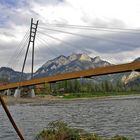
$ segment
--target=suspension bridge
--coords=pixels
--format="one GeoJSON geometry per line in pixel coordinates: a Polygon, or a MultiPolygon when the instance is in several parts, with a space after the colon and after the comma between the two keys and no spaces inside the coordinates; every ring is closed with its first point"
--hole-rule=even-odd
{"type": "MultiPolygon", "coordinates": [[[[21,75],[19,79],[19,82],[11,83],[3,85],[0,86],[0,91],[2,91],[12,89],[17,89],[17,90],[16,94],[20,94],[19,89],[22,87],[27,87],[45,83],[54,83],[58,81],[68,80],[72,79],[81,78],[85,78],[95,76],[111,74],[126,72],[136,71],[140,71],[140,62],[136,62],[128,63],[124,64],[114,65],[103,67],[94,68],[86,70],[79,71],[60,74],[50,76],[39,78],[34,79],[34,52],[36,35],[37,33],[43,36],[47,36],[47,37],[62,43],[67,46],[75,47],[75,45],[70,42],[66,41],[54,36],[47,33],[45,32],[48,31],[57,32],[59,33],[82,37],[95,40],[96,39],[112,42],[110,43],[117,43],[124,46],[138,46],[138,45],[120,41],[112,39],[107,39],[103,37],[99,36],[100,37],[95,36],[91,36],[83,34],[70,32],[63,30],[60,29],[63,28],[77,29],[90,30],[106,32],[110,32],[129,33],[136,34],[140,33],[136,30],[129,29],[109,28],[100,28],[88,26],[65,25],[57,25],[53,24],[51,28],[47,27],[40,27],[40,30],[38,30],[38,20],[35,24],[32,19],[31,19],[31,23],[29,36],[27,32],[24,37],[24,41],[21,43],[23,47],[15,58],[16,60],[18,56],[22,52],[24,47],[27,45],[26,51],[21,72],[21,75]],[[32,49],[32,58],[31,75],[31,79],[29,80],[23,80],[23,74],[28,54],[30,46],[32,49]]],[[[46,46],[47,42],[43,37],[41,38],[37,36],[37,39],[46,46]]]]}
{"type": "MultiPolygon", "coordinates": [[[[118,73],[136,71],[140,71],[140,60],[139,62],[135,62],[123,64],[107,66],[105,67],[101,67],[85,70],[60,74],[39,78],[34,79],[34,60],[35,42],[38,25],[39,20],[35,23],[34,24],[33,19],[31,19],[30,34],[26,33],[24,37],[22,42],[19,44],[23,47],[16,56],[14,60],[17,61],[18,55],[19,57],[21,53],[26,45],[27,45],[26,51],[25,55],[21,72],[21,75],[19,79],[19,82],[11,83],[3,85],[0,86],[0,91],[8,90],[7,91],[7,92],[11,89],[16,89],[15,92],[15,97],[19,97],[21,91],[20,88],[23,87],[29,87],[29,85],[32,89],[31,90],[32,94],[34,93],[33,86],[36,85],[46,83],[53,83],[58,81],[67,80],[78,78],[85,78],[95,76],[118,73]],[[32,52],[32,58],[31,75],[31,79],[29,80],[23,80],[23,75],[28,53],[31,46],[32,52]]],[[[65,28],[78,29],[88,30],[114,32],[123,32],[129,33],[131,30],[131,33],[135,34],[140,33],[136,30],[128,29],[123,29],[103,28],[98,28],[87,26],[66,25],[65,25],[52,25],[58,27],[60,27],[58,29],[56,28],[49,28],[43,27],[41,28],[47,31],[57,32],[76,36],[83,37],[91,39],[98,39],[111,42],[120,44],[124,46],[134,46],[138,47],[139,45],[132,44],[125,42],[119,41],[112,39],[107,39],[103,37],[91,36],[83,34],[69,32],[59,29],[60,28],[65,28]]],[[[7,107],[2,97],[0,95],[0,101],[9,119],[18,135],[21,140],[25,140],[22,134],[18,128],[7,107]]],[[[60,42],[68,46],[75,47],[71,42],[64,41],[61,39],[48,34],[46,32],[38,31],[41,35],[44,35],[52,39],[60,42]]],[[[46,42],[43,38],[38,38],[41,42],[42,44],[43,42],[46,47],[46,42]]]]}

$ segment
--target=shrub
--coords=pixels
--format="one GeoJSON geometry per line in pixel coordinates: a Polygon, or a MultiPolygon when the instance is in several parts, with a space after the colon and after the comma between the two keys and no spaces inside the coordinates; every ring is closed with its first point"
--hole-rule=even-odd
{"type": "Polygon", "coordinates": [[[36,136],[35,140],[131,140],[133,139],[125,138],[127,137],[117,135],[117,136],[110,138],[105,138],[98,136],[99,135],[89,133],[81,129],[79,129],[68,127],[69,126],[65,123],[61,121],[55,121],[50,123],[49,123],[47,128],[43,130],[36,136]]]}

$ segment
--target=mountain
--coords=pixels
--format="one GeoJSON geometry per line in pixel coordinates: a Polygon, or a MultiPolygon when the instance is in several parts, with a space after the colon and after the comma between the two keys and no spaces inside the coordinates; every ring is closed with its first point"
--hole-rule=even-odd
{"type": "Polygon", "coordinates": [[[140,57],[138,57],[138,58],[134,60],[134,62],[139,61],[140,61],[140,57]]]}
{"type": "MultiPolygon", "coordinates": [[[[13,69],[6,67],[1,67],[0,70],[0,82],[17,82],[19,79],[21,75],[21,72],[15,71],[13,69]]],[[[23,79],[27,79],[28,78],[28,74],[23,73],[25,74],[23,74],[23,79]]]]}
{"type": "MultiPolygon", "coordinates": [[[[97,56],[93,58],[89,56],[86,54],[73,54],[69,56],[60,55],[62,56],[57,57],[54,59],[48,61],[44,64],[35,72],[34,76],[35,78],[40,77],[52,75],[56,75],[56,74],[69,72],[78,71],[91,68],[102,67],[112,65],[112,64],[104,60],[103,60],[98,56],[97,56]]],[[[136,83],[140,83],[140,73],[138,72],[133,71],[133,72],[122,73],[116,74],[107,75],[99,76],[92,77],[92,81],[98,83],[106,80],[111,82],[114,83],[118,81],[120,81],[126,84],[127,85],[135,84],[136,83]]],[[[1,67],[0,70],[0,82],[6,81],[11,82],[16,82],[19,80],[21,73],[22,72],[14,71],[13,69],[6,67],[1,67]]],[[[23,75],[23,79],[30,79],[30,75],[25,73],[23,75]]],[[[134,60],[135,61],[140,61],[140,57],[134,60]]]]}
{"type": "MultiPolygon", "coordinates": [[[[112,65],[112,64],[104,60],[103,60],[98,56],[97,56],[93,58],[89,56],[86,54],[72,54],[72,55],[65,57],[67,56],[62,55],[54,59],[48,61],[37,70],[35,74],[35,77],[41,77],[46,76],[59,74],[69,72],[84,70],[86,69],[99,67],[103,67],[112,65]]],[[[123,76],[124,76],[124,73],[121,73],[117,74],[113,74],[93,77],[91,78],[93,82],[98,83],[103,82],[101,81],[106,81],[106,80],[114,83],[118,81],[121,81],[123,76]]],[[[129,73],[125,73],[126,77],[128,74],[129,73]]]]}
{"type": "Polygon", "coordinates": [[[48,61],[37,70],[35,74],[35,77],[40,77],[44,76],[53,75],[60,73],[70,72],[83,70],[91,68],[107,66],[112,65],[108,62],[103,60],[98,56],[94,58],[90,57],[86,54],[73,54],[69,56],[66,56],[68,57],[62,55],[54,59],[48,61]]]}
{"type": "Polygon", "coordinates": [[[122,82],[124,82],[127,86],[127,84],[129,85],[131,84],[129,83],[134,84],[138,82],[140,82],[140,73],[135,71],[132,71],[128,76],[124,77],[123,76],[122,82]]]}
{"type": "MultiPolygon", "coordinates": [[[[129,73],[129,75],[123,77],[122,81],[127,85],[131,85],[138,84],[140,83],[140,72],[135,71],[131,71],[133,72],[129,73]]],[[[136,59],[132,62],[136,62],[140,61],[140,57],[136,59]]]]}
{"type": "MultiPolygon", "coordinates": [[[[72,55],[65,57],[67,56],[62,55],[54,59],[48,61],[37,70],[35,74],[35,77],[40,77],[52,75],[57,75],[55,74],[70,72],[83,70],[91,68],[102,67],[112,65],[112,64],[104,60],[103,60],[98,56],[97,56],[93,58],[89,56],[86,54],[72,54],[72,55]]],[[[140,82],[140,73],[138,72],[136,72],[132,71],[134,72],[129,72],[116,74],[100,76],[94,77],[92,78],[94,82],[99,82],[103,81],[108,80],[112,82],[115,82],[120,81],[125,84],[127,85],[133,82],[133,83],[137,83],[140,82]]],[[[136,59],[135,58],[134,62],[136,61],[140,61],[140,57],[136,59]]]]}

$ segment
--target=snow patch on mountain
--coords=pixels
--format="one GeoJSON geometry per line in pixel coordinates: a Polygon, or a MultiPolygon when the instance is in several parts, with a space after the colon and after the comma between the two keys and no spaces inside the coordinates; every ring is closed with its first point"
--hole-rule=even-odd
{"type": "Polygon", "coordinates": [[[91,60],[95,63],[98,63],[102,61],[100,57],[98,56],[94,58],[91,60]]]}
{"type": "Polygon", "coordinates": [[[126,84],[127,84],[132,81],[137,80],[135,79],[140,78],[140,72],[138,72],[134,71],[130,73],[127,77],[123,77],[122,81],[126,84]]]}
{"type": "Polygon", "coordinates": [[[81,54],[80,58],[78,59],[81,61],[87,61],[91,62],[93,60],[86,54],[81,54]]]}
{"type": "Polygon", "coordinates": [[[60,73],[70,72],[74,71],[78,71],[91,68],[100,67],[110,65],[112,65],[108,62],[103,60],[99,57],[92,58],[86,54],[73,54],[69,56],[66,56],[68,57],[62,55],[52,60],[50,60],[43,65],[43,66],[39,68],[35,74],[36,77],[51,75],[57,74],[60,73]]]}

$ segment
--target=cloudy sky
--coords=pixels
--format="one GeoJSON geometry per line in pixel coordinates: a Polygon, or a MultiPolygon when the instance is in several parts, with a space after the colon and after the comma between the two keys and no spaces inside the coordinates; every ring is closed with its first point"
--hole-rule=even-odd
{"type": "MultiPolygon", "coordinates": [[[[34,18],[34,21],[39,20],[38,32],[37,33],[35,48],[35,67],[36,69],[48,60],[56,57],[60,55],[69,55],[73,53],[85,53],[93,57],[99,56],[103,59],[115,64],[129,62],[140,56],[140,0],[0,0],[0,66],[8,66],[20,71],[27,44],[28,35],[30,26],[30,22],[31,18],[34,18]],[[69,26],[71,25],[77,25],[75,26],[69,26]]],[[[26,67],[26,71],[29,71],[31,63],[31,54],[29,51],[29,55],[26,67]]]]}

